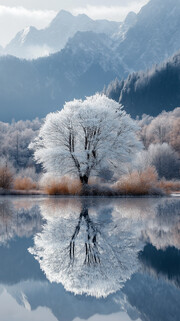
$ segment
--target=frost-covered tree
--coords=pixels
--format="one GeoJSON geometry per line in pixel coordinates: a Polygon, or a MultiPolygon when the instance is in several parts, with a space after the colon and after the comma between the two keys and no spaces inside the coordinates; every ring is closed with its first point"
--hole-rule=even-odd
{"type": "Polygon", "coordinates": [[[17,169],[26,167],[34,165],[32,158],[32,151],[28,150],[28,146],[33,139],[37,136],[41,123],[39,119],[35,119],[32,121],[17,121],[19,122],[12,121],[12,123],[8,123],[0,122],[0,155],[10,160],[17,169]]]}
{"type": "Polygon", "coordinates": [[[141,129],[139,133],[140,140],[142,141],[146,149],[147,149],[150,144],[154,144],[161,143],[159,144],[167,143],[172,146],[175,151],[179,153],[180,153],[180,109],[179,107],[170,112],[163,112],[156,117],[154,118],[150,116],[146,115],[143,115],[141,119],[137,119],[138,121],[138,125],[139,125],[141,129]]]}
{"type": "Polygon", "coordinates": [[[170,138],[170,143],[174,150],[179,153],[180,156],[180,117],[178,118],[176,118],[172,124],[171,129],[170,136],[169,134],[170,138]]]}
{"type": "Polygon", "coordinates": [[[180,176],[180,161],[178,153],[174,151],[172,147],[166,143],[162,143],[164,144],[151,144],[148,149],[147,151],[143,151],[138,154],[137,155],[135,162],[135,166],[140,170],[144,170],[146,168],[150,166],[154,166],[160,178],[164,178],[168,179],[179,178],[180,176]]]}
{"type": "Polygon", "coordinates": [[[145,226],[141,234],[142,238],[145,243],[149,243],[156,247],[158,251],[160,249],[164,250],[170,246],[176,248],[180,250],[180,242],[179,227],[180,223],[179,212],[180,200],[177,198],[168,198],[170,199],[164,198],[154,200],[153,204],[149,204],[149,211],[147,208],[145,211],[147,214],[151,213],[146,221],[145,226]]]}
{"type": "Polygon", "coordinates": [[[104,95],[96,94],[83,100],[76,100],[66,103],[63,109],[55,113],[51,113],[47,115],[44,125],[40,129],[39,135],[35,141],[30,146],[35,152],[35,159],[37,163],[41,163],[46,171],[62,175],[70,173],[78,176],[83,185],[87,184],[91,174],[97,174],[102,168],[115,169],[120,172],[123,168],[123,164],[131,160],[137,150],[141,149],[141,145],[136,136],[136,132],[138,129],[136,122],[126,113],[118,103],[108,98],[104,95]]]}
{"type": "Polygon", "coordinates": [[[163,113],[158,116],[159,117],[154,118],[148,127],[147,132],[149,143],[158,143],[162,144],[165,142],[167,142],[169,131],[170,133],[171,123],[171,118],[168,117],[168,113],[163,113]]]}
{"type": "Polygon", "coordinates": [[[166,143],[161,144],[150,145],[148,151],[148,155],[150,159],[151,163],[156,169],[159,175],[159,177],[164,177],[168,179],[176,178],[180,178],[180,162],[178,154],[173,150],[171,146],[170,146],[166,143]]]}

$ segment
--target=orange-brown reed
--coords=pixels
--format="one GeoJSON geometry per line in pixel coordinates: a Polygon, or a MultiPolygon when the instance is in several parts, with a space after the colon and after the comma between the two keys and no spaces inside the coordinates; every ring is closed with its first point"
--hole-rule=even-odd
{"type": "Polygon", "coordinates": [[[32,178],[26,177],[22,177],[24,178],[18,177],[14,180],[14,184],[13,185],[15,190],[33,190],[38,188],[38,184],[31,179],[32,178]]]}

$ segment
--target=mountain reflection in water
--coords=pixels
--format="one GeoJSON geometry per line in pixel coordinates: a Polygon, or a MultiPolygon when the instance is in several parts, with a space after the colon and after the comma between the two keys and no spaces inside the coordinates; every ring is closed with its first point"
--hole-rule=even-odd
{"type": "Polygon", "coordinates": [[[62,320],[69,321],[90,318],[95,321],[103,320],[107,320],[178,321],[180,312],[180,200],[175,198],[120,199],[76,198],[9,198],[0,198],[0,310],[4,311],[6,305],[1,303],[5,301],[6,296],[7,311],[3,312],[3,321],[15,320],[20,321],[29,320],[22,308],[26,309],[33,320],[46,320],[44,308],[48,309],[47,321],[62,320]],[[13,318],[9,309],[10,298],[14,298],[18,307],[17,319],[13,318]]]}

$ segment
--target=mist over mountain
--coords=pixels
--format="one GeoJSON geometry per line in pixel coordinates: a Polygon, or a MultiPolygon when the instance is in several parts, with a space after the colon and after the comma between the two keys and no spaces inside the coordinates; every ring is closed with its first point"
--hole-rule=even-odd
{"type": "MultiPolygon", "coordinates": [[[[52,21],[49,26],[44,29],[39,30],[34,27],[28,27],[18,33],[5,48],[5,53],[13,55],[22,58],[35,58],[59,51],[64,48],[69,38],[73,37],[77,31],[82,31],[80,32],[92,31],[96,33],[103,33],[110,36],[114,34],[122,24],[120,22],[116,22],[105,20],[93,20],[86,15],[82,14],[75,16],[68,12],[63,10],[62,9],[52,21]]],[[[126,23],[126,29],[128,29],[128,23],[126,23]]]]}
{"type": "Polygon", "coordinates": [[[92,31],[99,34],[103,33],[107,35],[115,41],[116,53],[121,59],[123,64],[131,71],[137,71],[141,69],[146,69],[156,63],[160,63],[180,49],[180,0],[150,0],[140,11],[137,15],[131,11],[123,22],[116,22],[105,20],[93,20],[86,15],[82,14],[75,16],[68,12],[63,10],[59,12],[49,25],[44,29],[39,30],[34,27],[28,27],[18,33],[5,48],[4,54],[8,54],[23,58],[35,58],[43,56],[62,50],[66,45],[69,39],[73,37],[78,31],[83,32],[92,31]]]}
{"type": "Polygon", "coordinates": [[[48,112],[57,110],[62,108],[65,101],[77,98],[83,98],[87,95],[91,95],[98,91],[102,91],[104,84],[107,85],[105,92],[107,96],[118,101],[124,105],[126,111],[135,117],[144,113],[156,116],[163,110],[172,110],[176,107],[180,106],[180,51],[166,62],[146,71],[141,71],[132,73],[122,81],[114,78],[129,74],[117,57],[111,57],[111,45],[105,35],[99,35],[90,32],[89,34],[79,33],[68,43],[67,47],[60,52],[48,57],[31,61],[23,60],[13,57],[0,57],[0,101],[2,107],[0,113],[2,121],[8,121],[22,119],[32,119],[37,116],[44,117],[48,112]],[[94,38],[100,46],[95,49],[94,38]],[[102,52],[106,50],[106,57],[102,52]]]}
{"type": "Polygon", "coordinates": [[[180,105],[180,51],[170,59],[168,61],[145,72],[142,71],[130,74],[126,80],[120,80],[116,79],[111,83],[109,85],[105,91],[106,95],[111,98],[123,104],[127,112],[131,114],[132,116],[141,115],[144,113],[149,114],[155,116],[163,110],[169,111],[180,105]]]}
{"type": "Polygon", "coordinates": [[[2,121],[11,121],[12,118],[16,119],[32,119],[37,116],[44,117],[48,112],[57,110],[62,108],[65,100],[70,100],[76,98],[82,98],[86,95],[92,95],[94,92],[102,90],[104,84],[108,85],[109,82],[121,74],[125,74],[125,71],[121,64],[121,60],[117,57],[112,55],[113,45],[109,37],[104,34],[98,34],[91,32],[84,33],[79,32],[71,39],[62,51],[48,57],[40,58],[36,60],[23,60],[10,56],[0,57],[0,101],[2,108],[0,114],[2,121]]]}

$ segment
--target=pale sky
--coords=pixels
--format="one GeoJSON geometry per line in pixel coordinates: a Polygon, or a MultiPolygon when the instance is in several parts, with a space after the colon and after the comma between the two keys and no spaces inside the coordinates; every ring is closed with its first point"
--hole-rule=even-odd
{"type": "Polygon", "coordinates": [[[144,4],[148,3],[148,0],[0,0],[0,45],[4,46],[15,36],[17,32],[30,25],[34,26],[37,28],[43,28],[48,25],[55,15],[62,9],[70,11],[72,14],[76,15],[80,13],[84,13],[93,19],[105,19],[118,21],[122,21],[125,17],[130,11],[138,12],[144,4]]]}

